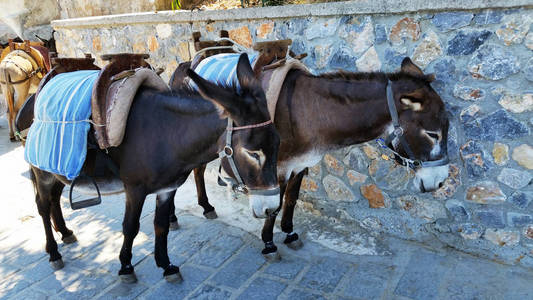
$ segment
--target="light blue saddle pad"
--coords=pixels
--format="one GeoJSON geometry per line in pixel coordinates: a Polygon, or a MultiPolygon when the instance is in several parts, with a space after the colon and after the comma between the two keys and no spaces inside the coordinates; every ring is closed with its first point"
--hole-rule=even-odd
{"type": "MultiPolygon", "coordinates": [[[[237,78],[236,69],[240,54],[238,53],[225,53],[223,54],[219,54],[203,59],[194,70],[196,73],[205,79],[224,86],[235,86],[238,92],[240,89],[240,85],[237,78]]],[[[252,67],[259,54],[255,53],[249,53],[248,56],[250,63],[252,67]]],[[[190,86],[197,91],[197,87],[194,82],[190,81],[190,86]]]]}
{"type": "Polygon", "coordinates": [[[90,126],[89,119],[91,115],[91,101],[92,89],[100,71],[96,70],[87,70],[58,74],[49,81],[39,93],[35,103],[34,112],[34,121],[28,133],[24,155],[27,162],[43,170],[62,175],[71,180],[78,176],[85,161],[87,152],[87,137],[90,126]]]}

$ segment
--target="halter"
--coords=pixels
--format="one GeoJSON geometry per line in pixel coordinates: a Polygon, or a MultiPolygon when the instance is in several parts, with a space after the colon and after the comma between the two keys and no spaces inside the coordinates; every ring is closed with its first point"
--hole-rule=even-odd
{"type": "MultiPolygon", "coordinates": [[[[224,147],[218,154],[219,158],[227,158],[232,171],[238,184],[234,187],[235,191],[240,192],[246,194],[252,194],[269,196],[270,195],[276,195],[280,193],[279,187],[264,190],[254,189],[248,188],[244,183],[238,171],[237,167],[233,158],[234,151],[232,147],[232,133],[235,131],[240,130],[257,128],[266,126],[273,123],[271,119],[267,121],[257,124],[233,127],[233,120],[228,117],[228,122],[226,130],[226,142],[224,147]]],[[[232,186],[232,182],[229,181],[232,179],[226,179],[221,175],[222,168],[220,165],[218,177],[225,182],[228,186],[232,186]]]]}
{"type": "Polygon", "coordinates": [[[387,102],[389,111],[394,128],[393,132],[389,134],[385,140],[381,138],[376,140],[380,147],[388,150],[393,153],[395,159],[401,162],[401,165],[408,167],[416,171],[417,169],[427,167],[433,167],[442,166],[448,164],[449,162],[447,155],[442,159],[430,161],[423,161],[416,159],[407,141],[404,136],[404,129],[400,124],[398,114],[395,103],[392,90],[391,81],[388,79],[386,90],[387,102]],[[398,138],[409,158],[407,158],[399,154],[395,149],[394,142],[398,138]],[[390,143],[394,147],[392,148],[386,146],[390,143]]]}

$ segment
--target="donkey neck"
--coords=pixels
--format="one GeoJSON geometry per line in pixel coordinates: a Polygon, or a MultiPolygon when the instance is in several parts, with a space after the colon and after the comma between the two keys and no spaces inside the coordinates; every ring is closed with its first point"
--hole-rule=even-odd
{"type": "Polygon", "coordinates": [[[383,74],[350,74],[352,78],[346,78],[341,75],[312,76],[301,73],[295,80],[294,92],[291,98],[291,123],[294,123],[293,130],[297,131],[296,135],[303,138],[317,147],[327,150],[364,142],[371,140],[381,135],[391,120],[387,105],[386,95],[387,77],[383,74]]]}

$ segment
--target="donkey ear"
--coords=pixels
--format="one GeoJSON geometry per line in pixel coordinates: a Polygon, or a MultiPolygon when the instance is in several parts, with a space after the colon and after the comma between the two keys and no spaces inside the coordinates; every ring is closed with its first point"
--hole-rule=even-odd
{"type": "Polygon", "coordinates": [[[238,63],[237,66],[237,77],[239,81],[240,86],[242,87],[247,86],[251,83],[256,80],[254,76],[254,73],[249,61],[248,55],[246,53],[242,53],[239,57],[238,63]]]}
{"type": "Polygon", "coordinates": [[[186,72],[188,77],[197,85],[199,93],[205,99],[213,103],[217,109],[218,112],[221,118],[225,118],[235,113],[237,104],[233,100],[233,95],[227,90],[201,77],[191,69],[188,69],[186,72]]]}
{"type": "Polygon", "coordinates": [[[47,40],[43,38],[42,38],[36,34],[35,33],[35,37],[41,41],[41,42],[45,44],[49,41],[47,40]]]}
{"type": "Polygon", "coordinates": [[[424,75],[423,71],[417,66],[413,63],[409,57],[405,57],[401,65],[401,71],[412,74],[417,75],[424,75]]]}

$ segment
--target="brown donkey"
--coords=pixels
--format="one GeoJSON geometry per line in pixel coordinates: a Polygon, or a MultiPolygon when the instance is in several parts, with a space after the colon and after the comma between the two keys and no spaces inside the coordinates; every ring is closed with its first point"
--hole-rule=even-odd
{"type": "Polygon", "coordinates": [[[17,139],[15,135],[15,119],[18,112],[26,100],[29,94],[36,91],[41,79],[49,70],[48,53],[56,51],[55,42],[52,33],[52,38],[48,40],[37,37],[43,42],[38,45],[34,42],[21,44],[16,44],[10,43],[11,52],[6,49],[2,52],[3,56],[0,62],[0,90],[2,90],[8,110],[8,123],[10,131],[9,134],[11,142],[17,139]]]}
{"type": "MultiPolygon", "coordinates": [[[[291,70],[284,81],[276,108],[274,123],[281,137],[281,142],[278,157],[278,178],[281,190],[282,215],[281,228],[287,235],[284,243],[296,250],[303,245],[298,236],[293,230],[293,215],[303,176],[308,168],[318,163],[327,151],[347,146],[371,141],[381,136],[389,136],[382,142],[394,155],[397,161],[416,170],[416,176],[413,182],[417,189],[423,192],[436,190],[448,176],[447,147],[448,121],[443,101],[430,85],[434,79],[434,75],[426,75],[408,58],[404,58],[399,73],[356,73],[336,72],[315,76],[300,70],[291,70]]],[[[204,184],[204,165],[194,171],[198,194],[198,202],[204,209],[205,217],[217,217],[208,201],[204,184]]],[[[262,232],[262,238],[265,244],[264,254],[272,258],[278,258],[277,249],[273,242],[273,227],[276,218],[275,214],[266,219],[262,232]]]]}

